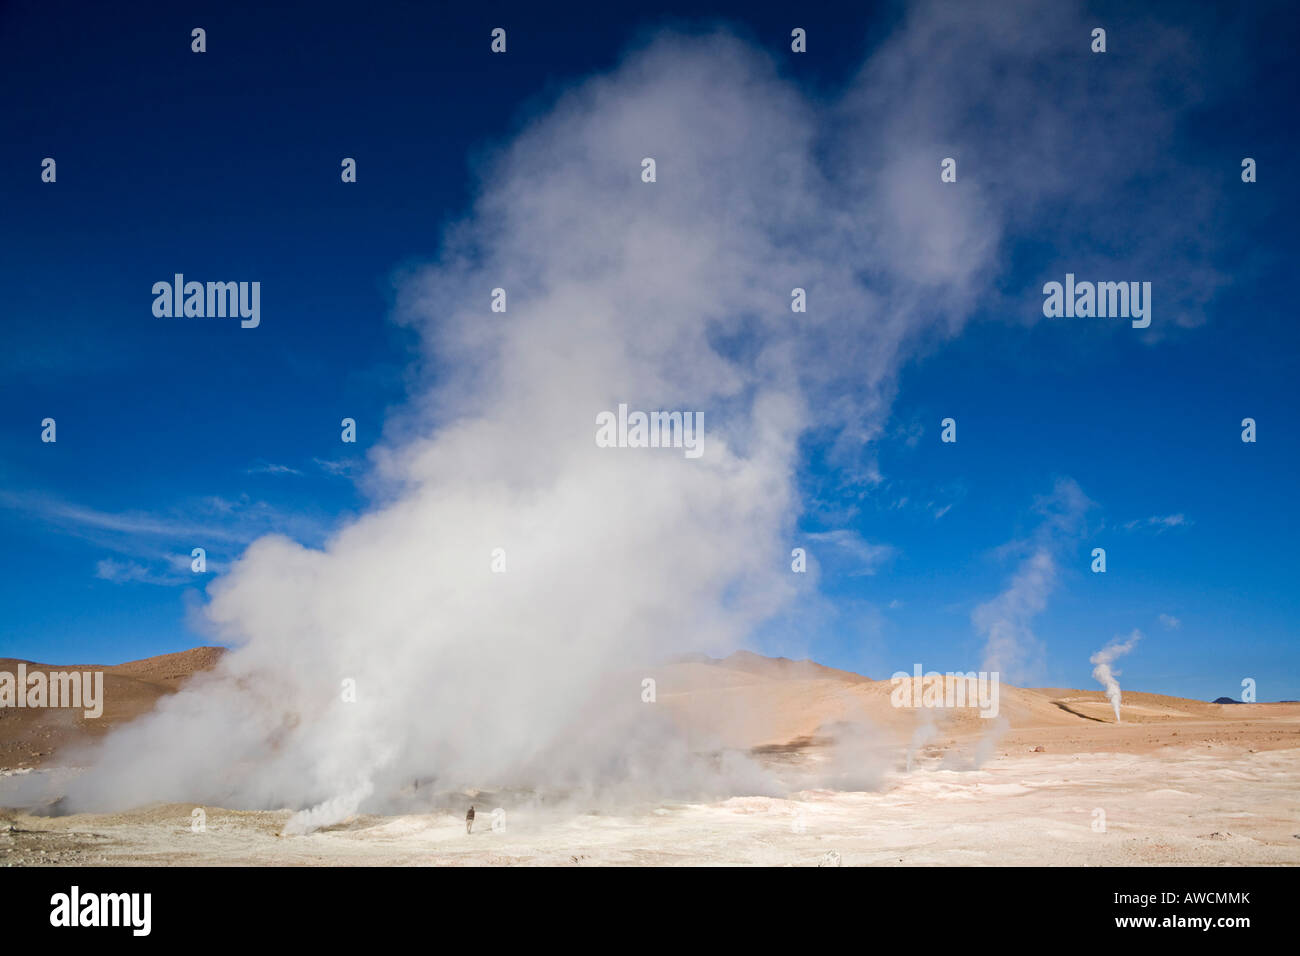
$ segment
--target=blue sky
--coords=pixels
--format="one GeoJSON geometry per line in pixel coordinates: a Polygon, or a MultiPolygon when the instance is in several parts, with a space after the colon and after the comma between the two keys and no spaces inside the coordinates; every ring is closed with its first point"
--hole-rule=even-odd
{"type": "MultiPolygon", "coordinates": [[[[814,15],[774,5],[662,6],[655,12],[576,6],[559,13],[530,4],[464,12],[429,3],[391,3],[367,7],[135,4],[130,8],[17,2],[0,8],[0,99],[7,130],[0,152],[0,273],[5,291],[0,391],[0,655],[56,662],[117,662],[207,642],[199,619],[207,581],[188,572],[189,548],[203,544],[217,573],[257,535],[277,530],[313,547],[373,501],[366,456],[408,394],[416,348],[413,332],[390,321],[402,271],[437,259],[444,227],[467,213],[483,158],[587,76],[616,67],[627,49],[666,28],[695,31],[717,23],[777,55],[783,77],[813,102],[832,98],[897,24],[902,7],[827,6],[814,15]],[[152,316],[150,285],[179,271],[198,278],[258,278],[266,321],[253,333],[230,323],[166,322],[152,316]],[[489,59],[487,33],[499,23],[510,28],[510,54],[489,59]],[[810,54],[784,57],[792,24],[809,29],[810,54]],[[358,183],[339,183],[339,157],[358,158],[358,183]],[[207,28],[209,53],[190,53],[189,30],[207,28]],[[359,421],[357,445],[338,441],[343,416],[359,421]],[[39,182],[42,157],[58,159],[57,184],[39,182]],[[40,442],[40,421],[57,419],[58,443],[40,442]]],[[[1038,217],[1002,242],[996,291],[957,334],[918,344],[902,365],[867,481],[810,435],[800,465],[807,505],[796,537],[845,532],[876,547],[865,559],[820,537],[818,586],[831,611],[798,628],[781,618],[752,637],[753,647],[884,676],[915,661],[944,670],[977,666],[982,642],[971,613],[1004,590],[1039,520],[1033,502],[1067,477],[1093,502],[1078,531],[1059,543],[1059,577],[1031,629],[1045,649],[1041,685],[1093,687],[1088,656],[1113,636],[1141,629],[1145,639],[1122,664],[1125,687],[1203,698],[1238,694],[1243,676],[1257,680],[1261,699],[1300,698],[1295,502],[1297,345],[1290,261],[1295,253],[1295,77],[1284,6],[1244,15],[1157,4],[1152,16],[1186,38],[1178,80],[1197,87],[1167,136],[1171,159],[1133,171],[1077,261],[1083,274],[1094,253],[1171,263],[1156,279],[1156,322],[1141,336],[1121,321],[1042,319],[1042,282],[1062,279],[1060,244],[1078,241],[1079,223],[1038,217]],[[1187,310],[1179,272],[1209,295],[1187,310]],[[1259,183],[1240,182],[1240,157],[1258,159],[1259,183]],[[959,442],[940,444],[939,421],[958,419],[959,442]],[[1107,549],[1107,574],[1089,573],[1091,548],[1107,549]],[[1259,442],[1240,442],[1241,418],[1258,421],[1259,442]]],[[[1142,56],[1121,5],[1097,5],[1088,16],[1110,27],[1114,58],[1142,56]]],[[[1121,163],[1136,131],[1117,115],[1115,137],[1088,146],[1121,163]]]]}

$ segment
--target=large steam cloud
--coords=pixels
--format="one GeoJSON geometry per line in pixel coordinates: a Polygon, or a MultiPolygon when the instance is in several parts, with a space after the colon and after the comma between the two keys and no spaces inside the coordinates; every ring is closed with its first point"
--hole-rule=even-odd
{"type": "Polygon", "coordinates": [[[474,210],[447,234],[437,265],[405,278],[397,320],[418,331],[425,349],[410,406],[391,422],[374,464],[386,499],[314,551],[278,535],[259,539],[211,590],[210,618],[233,648],[217,670],[161,703],[156,713],[110,736],[66,796],[69,809],[107,809],[158,801],[198,801],[233,807],[315,807],[301,821],[308,827],[375,805],[413,780],[435,778],[441,787],[518,786],[665,794],[718,786],[760,788],[765,782],[741,765],[711,777],[640,700],[640,670],[683,651],[728,651],[793,598],[787,560],[799,503],[800,442],[811,435],[836,444],[836,460],[854,474],[886,418],[899,365],[923,343],[953,333],[997,288],[997,256],[1011,229],[1028,227],[1067,195],[1075,206],[1120,184],[1164,134],[1151,78],[1130,65],[1087,79],[1069,65],[1087,25],[1063,9],[1008,12],[1003,4],[982,21],[964,7],[920,8],[868,62],[837,103],[813,102],[782,77],[769,56],[727,35],[659,37],[613,71],[574,88],[500,150],[484,174],[474,210]],[[618,407],[703,411],[705,454],[595,447],[595,415],[618,407]],[[1144,129],[1106,164],[1084,149],[1102,116],[1144,129]],[[959,184],[939,182],[942,157],[963,157],[959,184]],[[808,289],[808,313],[790,312],[792,288],[808,289]],[[490,312],[491,289],[507,289],[508,312],[490,312]],[[642,157],[657,160],[657,183],[640,182],[642,157]],[[490,570],[494,548],[505,549],[506,574],[490,570]],[[341,700],[347,680],[355,681],[356,703],[341,700]]]}

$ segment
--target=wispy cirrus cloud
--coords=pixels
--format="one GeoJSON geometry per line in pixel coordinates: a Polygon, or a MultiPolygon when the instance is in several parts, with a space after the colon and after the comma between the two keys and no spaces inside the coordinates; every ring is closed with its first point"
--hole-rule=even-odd
{"type": "Polygon", "coordinates": [[[17,519],[31,522],[56,533],[81,540],[109,556],[96,559],[94,577],[116,583],[143,583],[174,586],[196,583],[190,568],[192,550],[197,547],[205,549],[208,573],[221,572],[227,567],[224,556],[232,556],[260,536],[276,532],[305,536],[301,540],[323,541],[327,530],[325,523],[298,512],[288,512],[244,495],[233,498],[210,496],[173,505],[154,512],[135,510],[111,511],[79,505],[45,493],[0,491],[0,508],[11,512],[17,519]]]}
{"type": "Polygon", "coordinates": [[[856,532],[848,529],[839,529],[831,531],[808,534],[808,539],[816,543],[829,545],[843,556],[848,558],[855,566],[845,571],[851,576],[874,575],[882,564],[895,555],[896,550],[892,545],[871,543],[856,532]]]}
{"type": "MultiPolygon", "coordinates": [[[[135,561],[128,560],[124,561],[111,558],[102,559],[96,564],[95,577],[118,584],[140,583],[162,586],[176,586],[194,583],[195,579],[186,557],[177,555],[166,555],[160,565],[148,566],[135,561]],[[171,559],[178,559],[185,563],[183,568],[174,567],[176,562],[171,559]]],[[[209,566],[209,570],[216,571],[216,567],[209,566]]]]}
{"type": "Polygon", "coordinates": [[[349,458],[333,460],[317,458],[313,458],[313,463],[323,472],[328,475],[338,477],[351,477],[359,470],[362,464],[361,460],[356,458],[349,458]]]}
{"type": "MultiPolygon", "coordinates": [[[[135,510],[112,512],[77,505],[46,494],[0,491],[0,507],[13,510],[64,533],[93,539],[106,534],[138,538],[201,538],[211,541],[238,543],[251,539],[234,528],[207,521],[202,513],[154,513],[135,510]]],[[[204,499],[210,503],[220,499],[204,499]]]]}
{"type": "Polygon", "coordinates": [[[917,511],[924,512],[937,521],[950,512],[966,495],[965,484],[959,481],[948,482],[935,486],[928,486],[923,483],[901,479],[891,479],[882,483],[878,498],[878,506],[881,510],[902,512],[917,511]]]}
{"type": "Polygon", "coordinates": [[[1122,525],[1124,530],[1131,531],[1139,529],[1154,529],[1158,534],[1170,529],[1190,526],[1193,522],[1181,513],[1161,516],[1151,516],[1146,518],[1130,521],[1122,525]]]}
{"type": "Polygon", "coordinates": [[[304,474],[301,470],[285,465],[275,463],[263,462],[259,462],[244,471],[248,474],[291,475],[300,476],[304,474]]]}

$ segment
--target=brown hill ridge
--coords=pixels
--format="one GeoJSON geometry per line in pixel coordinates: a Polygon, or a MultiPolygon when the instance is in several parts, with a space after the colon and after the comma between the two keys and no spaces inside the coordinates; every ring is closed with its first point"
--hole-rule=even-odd
{"type": "Polygon", "coordinates": [[[225,648],[205,646],[116,665],[51,665],[11,658],[0,658],[0,671],[16,674],[19,663],[26,664],[27,671],[100,671],[104,672],[103,713],[99,718],[85,718],[83,709],[54,709],[0,708],[0,769],[36,767],[48,762],[56,751],[76,741],[101,736],[113,727],[152,710],[159,698],[175,691],[194,674],[212,668],[225,652],[225,648]]]}
{"type": "MultiPolygon", "coordinates": [[[[999,720],[983,719],[975,708],[943,710],[892,706],[892,684],[810,661],[768,657],[740,650],[722,659],[693,654],[652,671],[657,683],[657,701],[667,708],[695,745],[769,751],[813,746],[845,733],[863,733],[884,741],[931,740],[951,744],[964,738],[998,738],[1000,750],[1045,746],[1055,751],[1144,750],[1162,746],[1240,746],[1246,749],[1273,749],[1300,746],[1300,703],[1220,704],[1125,690],[1121,725],[1116,727],[1112,708],[1101,692],[1059,688],[1023,688],[1002,684],[999,689],[999,720]]],[[[29,670],[102,670],[105,676],[104,713],[99,719],[86,719],[81,710],[0,708],[0,769],[32,768],[54,761],[57,752],[72,743],[96,737],[152,709],[160,698],[179,689],[193,674],[213,668],[226,651],[218,646],[197,648],[111,666],[44,665],[26,661],[29,670]]],[[[17,672],[18,659],[0,658],[0,671],[17,672]]]]}
{"type": "Polygon", "coordinates": [[[897,743],[923,739],[950,746],[964,739],[996,740],[1000,750],[1050,748],[1057,752],[1144,751],[1167,746],[1240,746],[1244,749],[1275,749],[1300,746],[1300,703],[1221,704],[1125,690],[1121,710],[1122,724],[1116,725],[1112,707],[1101,691],[999,685],[998,718],[983,718],[975,708],[933,709],[892,706],[892,681],[872,679],[803,660],[773,659],[742,651],[720,660],[696,654],[654,671],[658,700],[667,705],[695,742],[769,751],[814,746],[851,733],[897,743]]]}

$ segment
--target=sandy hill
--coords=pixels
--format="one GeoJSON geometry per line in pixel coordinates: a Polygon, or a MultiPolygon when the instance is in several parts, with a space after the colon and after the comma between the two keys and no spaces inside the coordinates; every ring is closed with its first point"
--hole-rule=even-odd
{"type": "Polygon", "coordinates": [[[173,692],[193,674],[213,667],[224,652],[224,647],[200,647],[116,665],[53,665],[0,657],[0,671],[16,674],[20,663],[26,664],[27,672],[100,671],[104,673],[104,714],[91,720],[79,709],[35,709],[0,707],[0,769],[40,766],[59,748],[76,739],[100,736],[118,724],[128,721],[152,709],[160,697],[173,692]]]}
{"type": "MultiPolygon", "coordinates": [[[[803,661],[773,660],[742,652],[722,660],[689,659],[656,670],[657,698],[674,710],[693,733],[715,737],[728,746],[769,748],[812,742],[832,734],[841,725],[866,725],[895,737],[910,735],[920,723],[933,723],[952,733],[978,733],[990,726],[990,719],[981,718],[977,709],[926,710],[892,705],[893,684],[803,661]]],[[[1051,698],[1031,690],[1004,685],[999,686],[998,714],[1014,726],[1076,725],[1082,718],[1057,705],[1051,698]]]]}
{"type": "Polygon", "coordinates": [[[225,652],[225,648],[206,646],[120,664],[106,669],[109,672],[138,679],[150,683],[174,689],[198,671],[207,670],[215,666],[225,652]]]}
{"type": "MultiPolygon", "coordinates": [[[[776,659],[741,650],[721,660],[695,654],[655,669],[658,697],[697,748],[720,746],[767,751],[798,749],[853,735],[890,743],[924,737],[951,741],[988,736],[996,725],[1010,747],[1048,745],[1055,750],[1138,750],[1189,743],[1268,749],[1300,745],[1300,703],[1219,704],[1125,690],[1121,725],[1116,727],[1112,708],[1100,691],[999,685],[998,721],[981,718],[976,707],[941,709],[895,707],[891,699],[892,683],[802,660],[776,659]]],[[[29,670],[102,670],[105,675],[105,710],[101,719],[85,719],[81,710],[0,708],[0,768],[34,767],[50,761],[57,750],[76,740],[95,737],[152,709],[161,696],[174,692],[195,673],[212,668],[225,652],[223,648],[203,647],[112,666],[45,665],[26,662],[29,670]]],[[[16,672],[18,660],[0,658],[0,671],[16,672]]]]}
{"type": "Polygon", "coordinates": [[[828,667],[806,659],[796,661],[783,657],[773,658],[740,649],[725,658],[717,659],[701,655],[689,655],[681,659],[681,663],[700,663],[728,670],[736,670],[777,679],[835,679],[853,683],[869,683],[872,679],[855,673],[828,667]]]}
{"type": "Polygon", "coordinates": [[[849,733],[899,741],[922,736],[951,740],[989,735],[995,724],[1007,737],[1008,747],[1049,745],[1058,750],[1110,749],[1132,751],[1194,743],[1240,745],[1267,749],[1300,745],[1300,704],[1220,704],[1133,691],[1123,692],[1122,725],[1116,726],[1113,709],[1100,690],[999,686],[998,719],[981,718],[976,707],[936,709],[893,706],[891,681],[879,681],[805,661],[768,658],[740,651],[723,660],[698,656],[681,660],[655,671],[658,700],[667,705],[696,742],[768,750],[791,749],[826,742],[849,733]]]}

